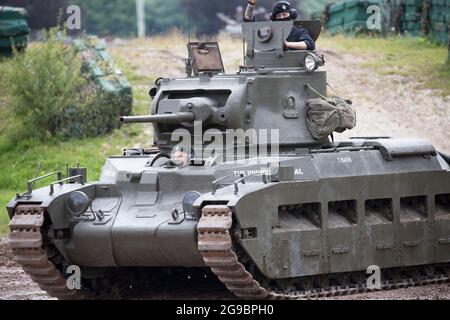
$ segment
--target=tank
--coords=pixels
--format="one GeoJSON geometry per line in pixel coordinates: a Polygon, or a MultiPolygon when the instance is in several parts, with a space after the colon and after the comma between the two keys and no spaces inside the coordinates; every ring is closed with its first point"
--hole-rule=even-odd
{"type": "MultiPolygon", "coordinates": [[[[423,140],[380,137],[361,137],[340,141],[314,137],[308,124],[309,100],[327,96],[327,76],[322,67],[325,59],[319,52],[285,51],[283,45],[294,23],[306,27],[315,40],[319,37],[321,26],[319,21],[243,23],[245,61],[236,74],[225,73],[218,43],[188,43],[189,57],[186,61],[186,78],[160,78],[149,92],[153,99],[149,116],[121,117],[121,123],[154,123],[154,147],[125,149],[123,155],[107,158],[99,181],[88,182],[87,169],[79,166],[44,176],[54,176],[56,181],[49,186],[34,190],[33,185],[43,177],[28,181],[28,190],[11,201],[6,208],[11,219],[9,240],[16,260],[38,285],[50,295],[62,299],[82,299],[100,294],[103,282],[110,288],[127,279],[133,279],[137,273],[158,276],[171,269],[182,275],[196,273],[213,275],[236,297],[248,299],[292,299],[349,294],[368,290],[367,271],[377,265],[381,271],[381,289],[448,281],[449,277],[450,243],[450,158],[423,140]]],[[[165,282],[169,287],[175,280],[170,276],[165,282]]]]}

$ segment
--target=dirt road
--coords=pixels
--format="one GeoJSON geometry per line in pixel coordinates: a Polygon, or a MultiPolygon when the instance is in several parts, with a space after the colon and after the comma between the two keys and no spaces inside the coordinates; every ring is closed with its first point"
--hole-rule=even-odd
{"type": "MultiPolygon", "coordinates": [[[[31,280],[12,260],[7,248],[5,240],[0,240],[0,300],[47,300],[52,299],[41,290],[31,280]]],[[[142,290],[130,291],[124,298],[134,300],[168,300],[172,299],[189,300],[201,300],[205,299],[224,300],[236,299],[224,288],[219,285],[213,285],[212,288],[205,285],[190,285],[187,281],[185,285],[181,285],[175,288],[167,286],[160,286],[155,288],[143,291],[142,290]]],[[[331,300],[390,300],[424,299],[428,300],[433,299],[450,299],[450,284],[441,284],[429,286],[408,288],[382,292],[375,292],[343,297],[328,298],[331,300]]]]}
{"type": "Polygon", "coordinates": [[[423,139],[433,144],[440,151],[450,154],[450,96],[444,97],[439,91],[427,89],[418,89],[414,80],[395,75],[385,76],[377,75],[375,71],[360,67],[365,59],[352,55],[339,53],[326,50],[328,78],[329,82],[339,94],[351,99],[357,111],[357,126],[352,130],[334,136],[337,140],[348,137],[389,136],[396,138],[409,138],[414,137],[423,139]]]}

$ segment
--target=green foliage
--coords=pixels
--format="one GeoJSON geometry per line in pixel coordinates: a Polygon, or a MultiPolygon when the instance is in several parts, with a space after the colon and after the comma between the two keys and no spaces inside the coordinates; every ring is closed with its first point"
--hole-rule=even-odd
{"type": "Polygon", "coordinates": [[[81,76],[81,61],[70,47],[66,47],[57,39],[56,28],[49,33],[47,38],[43,44],[30,50],[25,54],[16,54],[6,71],[4,83],[11,99],[12,109],[18,118],[22,120],[33,134],[43,137],[48,133],[54,135],[59,133],[60,125],[65,117],[65,111],[77,103],[83,102],[90,97],[85,94],[76,94],[86,84],[86,80],[81,76]]]}
{"type": "MultiPolygon", "coordinates": [[[[27,7],[30,13],[29,23],[33,29],[46,28],[56,24],[58,12],[72,4],[82,6],[82,21],[83,27],[90,34],[96,34],[100,36],[110,36],[131,37],[136,36],[136,0],[13,0],[9,0],[10,5],[27,7]]],[[[216,13],[220,12],[233,17],[238,6],[246,6],[247,0],[169,0],[146,0],[146,25],[148,34],[164,33],[175,28],[187,33],[189,10],[189,4],[192,3],[192,30],[199,35],[216,33],[225,25],[217,18],[216,13]]],[[[333,0],[290,0],[292,5],[299,8],[302,16],[309,17],[311,13],[323,10],[326,4],[333,0]]],[[[278,0],[258,0],[258,7],[263,7],[270,12],[272,5],[278,0]]]]}
{"type": "Polygon", "coordinates": [[[80,137],[95,136],[107,133],[117,126],[121,110],[116,106],[121,104],[118,97],[100,92],[95,85],[89,82],[86,75],[82,73],[82,60],[72,47],[64,45],[59,39],[59,32],[56,28],[50,30],[44,42],[30,49],[24,54],[17,54],[5,69],[4,78],[5,88],[10,99],[11,109],[22,124],[22,135],[43,139],[49,136],[55,136],[61,139],[72,137],[80,137]]]}
{"type": "Polygon", "coordinates": [[[5,207],[10,200],[13,199],[14,195],[15,195],[14,191],[0,189],[0,203],[2,207],[0,211],[0,237],[7,232],[8,228],[9,220],[5,207]]]}
{"type": "MultiPolygon", "coordinates": [[[[112,35],[127,37],[131,37],[136,36],[136,0],[76,0],[71,2],[81,6],[82,10],[82,16],[86,30],[90,34],[96,34],[101,36],[112,35]]],[[[173,0],[169,1],[163,0],[146,0],[146,26],[148,34],[162,33],[174,28],[185,30],[188,24],[188,20],[186,12],[180,7],[180,0],[173,0]]]]}
{"type": "Polygon", "coordinates": [[[80,6],[82,10],[82,16],[83,24],[89,34],[95,34],[100,36],[113,35],[128,37],[135,36],[136,34],[136,0],[76,0],[71,3],[80,6]]]}
{"type": "MultiPolygon", "coordinates": [[[[238,6],[246,6],[248,2],[240,0],[229,0],[225,1],[221,0],[146,0],[146,25],[148,34],[164,33],[174,28],[180,29],[185,33],[187,33],[189,14],[191,10],[191,24],[193,33],[202,34],[215,34],[225,25],[217,17],[217,13],[221,12],[233,17],[238,6]]],[[[111,35],[126,37],[131,37],[136,35],[136,0],[75,0],[71,3],[81,5],[84,24],[88,33],[102,36],[111,35]]],[[[269,13],[275,0],[258,0],[258,7],[264,7],[269,13]]],[[[290,0],[291,4],[295,7],[301,2],[297,0],[290,0]]],[[[305,8],[309,8],[309,3],[305,8]]]]}
{"type": "Polygon", "coordinates": [[[187,32],[188,24],[188,16],[184,10],[180,10],[180,0],[173,0],[169,1],[165,0],[146,0],[146,20],[147,32],[150,34],[154,34],[163,33],[168,31],[174,28],[187,32]]]}
{"type": "Polygon", "coordinates": [[[121,115],[121,109],[117,107],[125,103],[120,101],[127,99],[120,96],[100,91],[92,85],[88,85],[79,92],[80,100],[74,103],[63,110],[63,113],[56,116],[57,122],[55,121],[58,129],[56,135],[63,139],[70,137],[78,137],[78,138],[95,136],[107,134],[117,127],[119,123],[118,119],[121,115]]]}
{"type": "Polygon", "coordinates": [[[336,1],[332,0],[301,0],[300,3],[299,8],[301,13],[306,17],[310,17],[314,14],[321,13],[319,12],[324,12],[327,5],[336,1]]]}

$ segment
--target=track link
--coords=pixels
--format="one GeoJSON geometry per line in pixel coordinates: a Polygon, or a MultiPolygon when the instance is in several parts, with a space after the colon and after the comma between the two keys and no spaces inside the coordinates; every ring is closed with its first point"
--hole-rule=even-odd
{"type": "Polygon", "coordinates": [[[250,299],[265,299],[269,297],[269,292],[258,283],[239,261],[237,255],[232,249],[232,242],[229,230],[231,229],[232,223],[232,213],[227,206],[206,206],[202,212],[202,216],[197,226],[198,234],[198,245],[206,265],[210,267],[212,271],[227,288],[230,291],[239,298],[250,299]]]}
{"type": "Polygon", "coordinates": [[[45,244],[43,232],[44,228],[44,209],[37,205],[19,205],[16,209],[13,217],[10,223],[9,245],[12,251],[14,260],[21,265],[23,269],[39,287],[53,297],[64,300],[76,300],[85,299],[86,295],[80,291],[68,289],[64,278],[62,274],[50,260],[45,249],[45,244]]]}
{"type": "MultiPolygon", "coordinates": [[[[197,227],[198,235],[198,246],[203,258],[204,262],[227,288],[232,293],[239,298],[263,300],[265,299],[282,300],[288,300],[311,299],[328,297],[349,295],[373,291],[368,289],[365,284],[345,284],[337,286],[330,286],[301,290],[289,290],[285,292],[276,289],[266,288],[256,281],[250,273],[246,270],[244,265],[240,262],[236,253],[233,249],[233,243],[230,232],[232,225],[232,212],[226,205],[208,205],[203,208],[202,215],[197,227]]],[[[448,282],[450,281],[449,266],[445,264],[446,274],[432,274],[428,276],[417,276],[386,281],[381,284],[381,290],[386,290],[448,282]]],[[[321,278],[306,278],[311,283],[316,279],[321,278]]]]}

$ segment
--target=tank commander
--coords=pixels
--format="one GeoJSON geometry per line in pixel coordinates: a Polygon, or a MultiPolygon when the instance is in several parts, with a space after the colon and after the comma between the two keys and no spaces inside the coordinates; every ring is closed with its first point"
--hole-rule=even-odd
{"type": "MultiPolygon", "coordinates": [[[[315,43],[309,33],[306,29],[301,27],[294,26],[290,34],[285,42],[285,48],[288,50],[315,50],[315,43]]],[[[291,4],[286,1],[279,1],[274,4],[270,18],[273,21],[286,21],[295,20],[297,17],[297,11],[291,8],[291,4]]],[[[254,14],[257,0],[248,0],[248,4],[246,10],[244,14],[244,22],[250,22],[255,21],[254,14]]]]}

